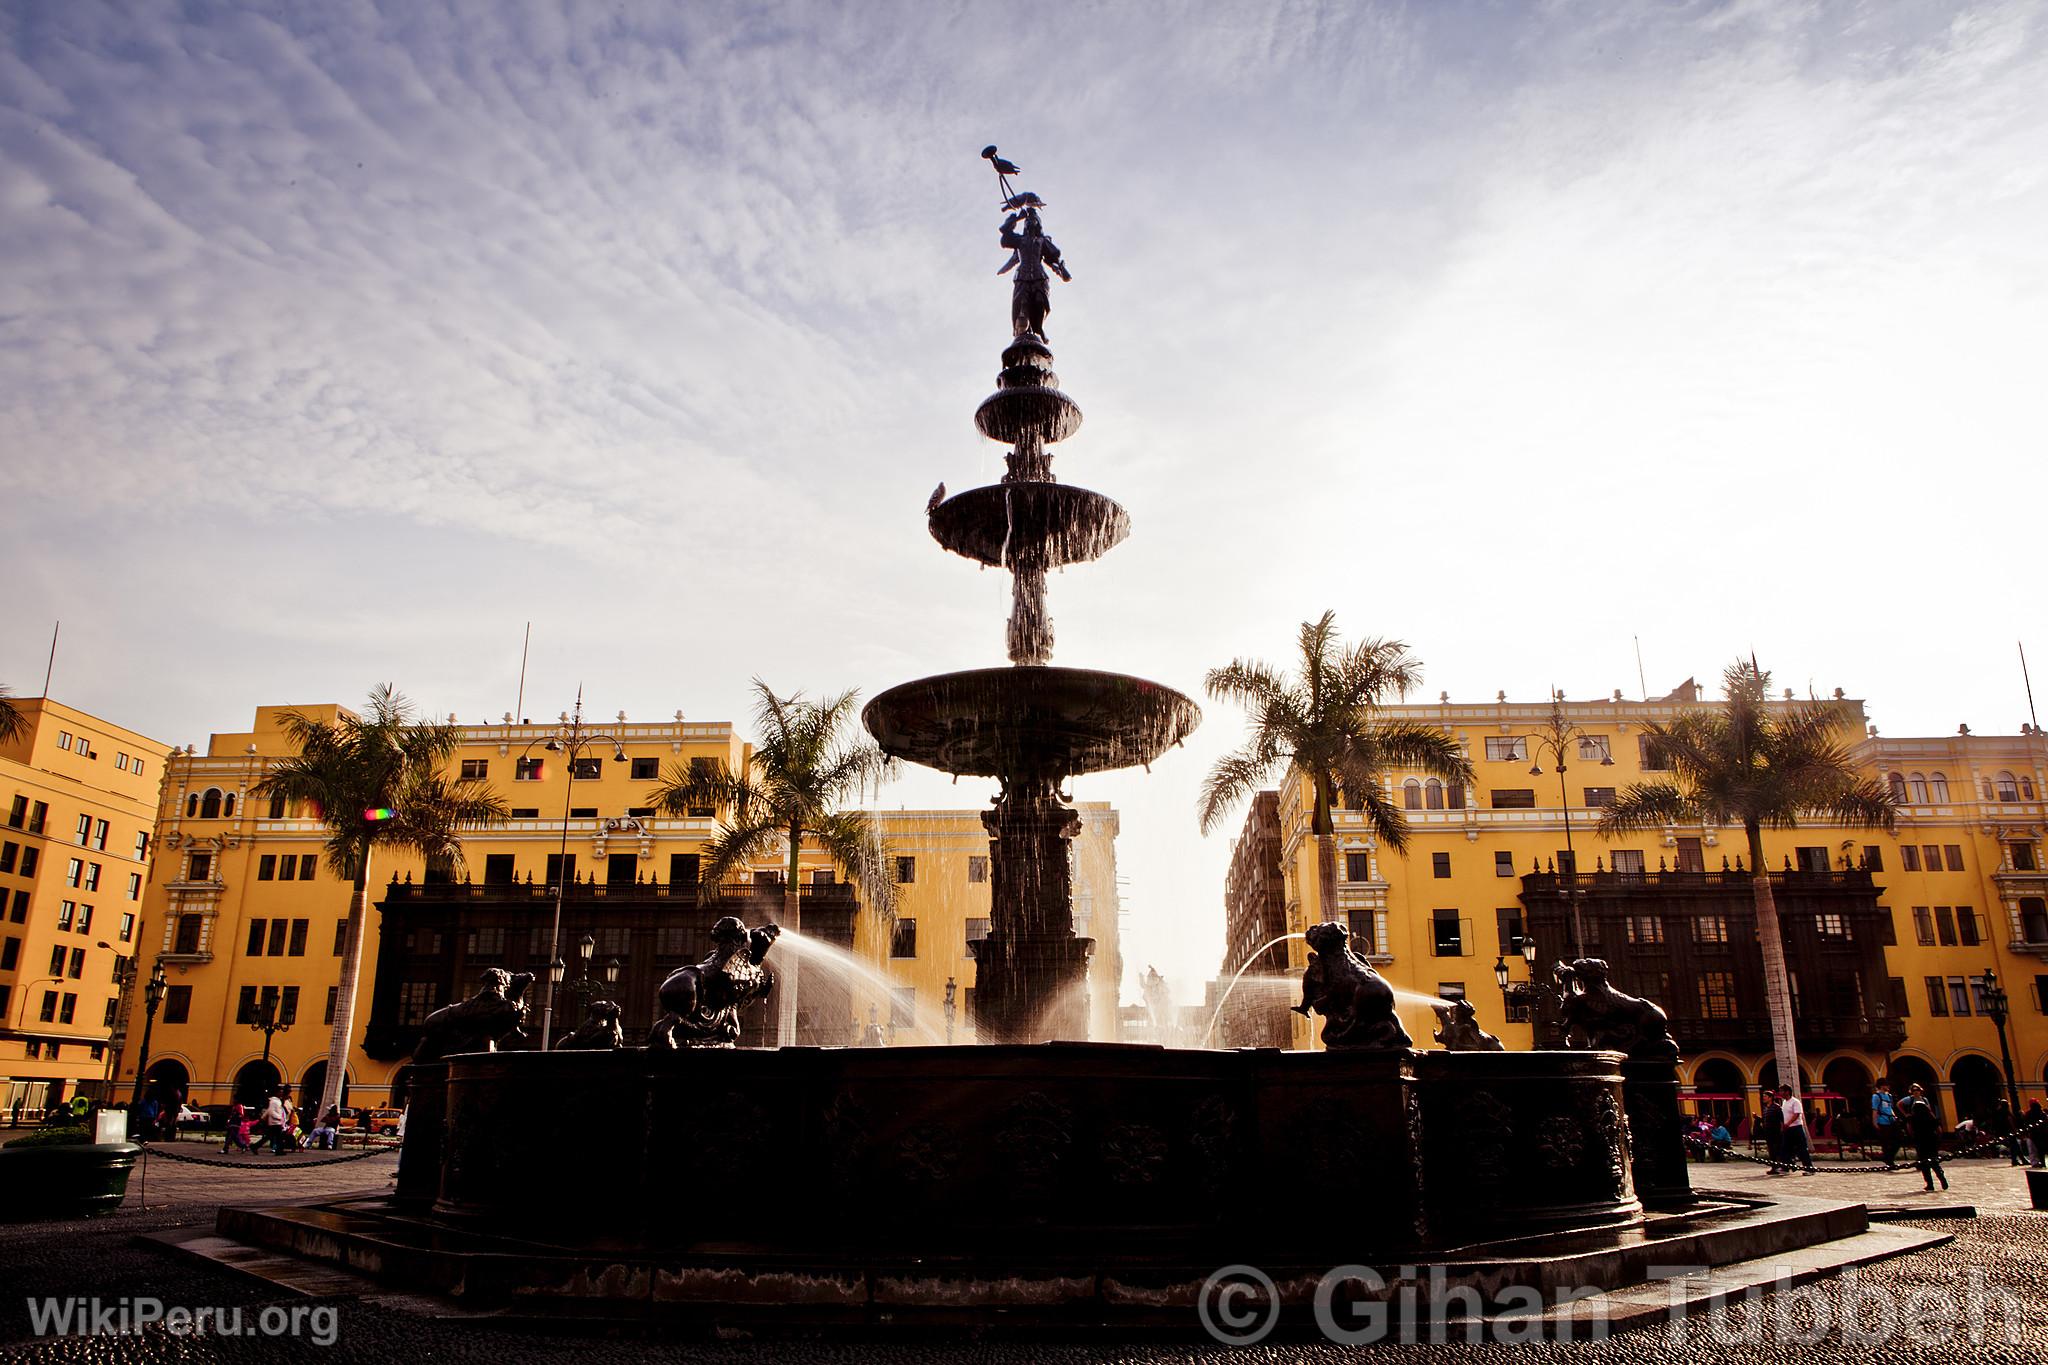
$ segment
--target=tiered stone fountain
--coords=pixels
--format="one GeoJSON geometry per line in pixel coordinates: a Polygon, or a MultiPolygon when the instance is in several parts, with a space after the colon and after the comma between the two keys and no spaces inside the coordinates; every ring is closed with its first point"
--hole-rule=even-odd
{"type": "Polygon", "coordinates": [[[1055,481],[1050,447],[1080,427],[1081,410],[1060,387],[1043,334],[1047,263],[1064,273],[1057,250],[1038,228],[1035,206],[1005,225],[1003,240],[1018,252],[1012,339],[1003,351],[996,389],[974,413],[982,435],[1010,445],[1003,481],[935,501],[929,510],[930,533],[945,549],[1013,576],[1013,606],[1007,629],[1010,665],[923,678],[882,693],[866,707],[863,719],[885,753],[954,774],[996,777],[1001,790],[983,820],[991,836],[991,931],[973,947],[977,965],[974,1004],[978,1033],[987,1042],[1086,1038],[1086,970],[1093,943],[1073,933],[1069,842],[1080,828],[1061,786],[1077,775],[1149,763],[1192,731],[1201,718],[1195,703],[1176,691],[1135,677],[1052,666],[1053,629],[1046,601],[1048,571],[1095,560],[1128,536],[1131,519],[1109,496],[1055,481]],[[1022,216],[1024,233],[1010,231],[1022,216]]]}
{"type": "MultiPolygon", "coordinates": [[[[403,1163],[392,1194],[299,1207],[223,1208],[220,1232],[494,1310],[773,1329],[993,1326],[1192,1330],[1218,1266],[1256,1265],[1278,1285],[1283,1323],[1310,1325],[1325,1271],[1367,1265],[1391,1285],[1430,1264],[1487,1309],[1641,1280],[1658,1266],[1740,1262],[1864,1231],[1862,1206],[1811,1200],[1694,1199],[1678,1134],[1675,1050],[1653,1006],[1590,988],[1561,1003],[1578,1044],[1571,1052],[1416,1051],[1393,1017],[1393,993],[1347,946],[1340,925],[1317,926],[1305,996],[1324,1021],[1325,1051],[1171,1049],[1110,1043],[1029,1045],[1081,1036],[1088,941],[1073,934],[1067,850],[1075,820],[1061,787],[1080,774],[1148,762],[1190,732],[1199,715],[1186,696],[1132,677],[1052,667],[1045,573],[1096,559],[1128,534],[1128,516],[1108,497],[1053,481],[1048,447],[1078,428],[1079,408],[1058,389],[1044,332],[1048,277],[1066,270],[1025,195],[1010,199],[1020,278],[997,390],[976,413],[983,434],[1012,445],[1004,481],[931,504],[931,531],[944,547],[1014,575],[1009,667],[930,677],[878,695],[865,720],[889,754],[1001,785],[990,813],[995,923],[977,955],[980,1047],[495,1051],[491,993],[454,1013],[446,1047],[413,1068],[403,1163]],[[556,1113],[603,1116],[603,1151],[592,1156],[566,1146],[556,1113]]],[[[685,1041],[722,1042],[761,986],[772,936],[731,925],[723,949],[663,1001],[695,1024],[685,1041]]]]}

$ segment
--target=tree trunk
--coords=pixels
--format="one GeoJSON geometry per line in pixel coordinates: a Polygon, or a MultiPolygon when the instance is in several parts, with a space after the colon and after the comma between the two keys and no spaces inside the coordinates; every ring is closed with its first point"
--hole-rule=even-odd
{"type": "Polygon", "coordinates": [[[353,887],[350,908],[344,933],[343,949],[325,1077],[318,1107],[313,1117],[316,1121],[331,1107],[339,1107],[348,1067],[361,962],[361,948],[369,901],[370,849],[365,847],[353,887]]]}
{"type": "Polygon", "coordinates": [[[1766,1004],[1770,1019],[1779,1084],[1792,1086],[1795,1094],[1804,1094],[1804,1080],[1798,1061],[1792,998],[1782,935],[1758,826],[1746,826],[1750,856],[1757,931],[1763,966],[1766,1004]]]}
{"type": "MultiPolygon", "coordinates": [[[[1319,896],[1323,922],[1342,922],[1338,906],[1336,868],[1336,842],[1327,780],[1319,775],[1313,781],[1315,806],[1312,827],[1316,835],[1319,896]]],[[[1361,945],[1361,951],[1372,951],[1371,945],[1361,945]]]]}
{"type": "MultiPolygon", "coordinates": [[[[797,1045],[797,997],[800,955],[791,944],[785,956],[780,954],[776,972],[776,1046],[785,1047],[797,1045]]],[[[789,852],[780,923],[784,930],[793,935],[801,932],[800,897],[800,850],[803,831],[801,826],[793,823],[789,831],[789,852]]]]}

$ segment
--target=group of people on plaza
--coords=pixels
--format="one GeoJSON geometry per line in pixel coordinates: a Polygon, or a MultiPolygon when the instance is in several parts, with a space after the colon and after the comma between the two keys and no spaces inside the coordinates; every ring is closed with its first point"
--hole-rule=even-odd
{"type": "Polygon", "coordinates": [[[260,1107],[245,1106],[238,1100],[229,1106],[223,1154],[238,1150],[252,1154],[260,1149],[279,1156],[295,1150],[334,1150],[337,1144],[341,1119],[337,1106],[330,1106],[310,1128],[303,1127],[299,1107],[291,1101],[289,1089],[281,1087],[269,1093],[260,1107]]]}
{"type": "MultiPolygon", "coordinates": [[[[1886,1171],[1898,1169],[1901,1149],[1911,1145],[1911,1166],[1921,1174],[1927,1190],[1950,1187],[1943,1163],[1944,1127],[1940,1110],[1918,1083],[1909,1084],[1904,1095],[1894,1097],[1889,1080],[1877,1081],[1869,1098],[1870,1131],[1880,1149],[1886,1171]]],[[[2008,1104],[2000,1098],[1982,1115],[1959,1123],[1954,1131],[1966,1148],[1980,1139],[2003,1147],[2012,1165],[2042,1166],[2048,1147],[2048,1114],[2036,1100],[2016,1122],[2008,1104]]],[[[1771,1093],[1756,1128],[1768,1151],[1771,1177],[1787,1174],[1797,1165],[1807,1175],[1814,1174],[1813,1147],[1805,1106],[1787,1085],[1771,1093]]]]}

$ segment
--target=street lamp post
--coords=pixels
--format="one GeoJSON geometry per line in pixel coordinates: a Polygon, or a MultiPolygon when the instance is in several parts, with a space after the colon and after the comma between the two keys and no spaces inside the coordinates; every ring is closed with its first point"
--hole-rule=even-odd
{"type": "MultiPolygon", "coordinates": [[[[1553,689],[1551,714],[1545,728],[1547,732],[1536,737],[1536,751],[1538,755],[1547,750],[1552,756],[1559,783],[1569,881],[1566,893],[1571,921],[1573,956],[1578,958],[1584,954],[1581,905],[1566,778],[1567,767],[1565,750],[1568,745],[1585,737],[1585,732],[1567,720],[1562,711],[1559,696],[1553,689]]],[[[1613,766],[1611,753],[1603,750],[1599,766],[1613,766]]],[[[1541,776],[1543,771],[1539,761],[1532,758],[1531,776],[1541,776]]]]}
{"type": "Polygon", "coordinates": [[[1999,1038],[2002,1065],[2012,1120],[2017,1123],[2020,1107],[2014,1070],[2010,1053],[2007,1029],[2009,1002],[2006,990],[1999,984],[1994,970],[1987,967],[1981,977],[1982,1012],[1993,1021],[1999,1038]]]}
{"type": "Polygon", "coordinates": [[[1537,952],[1534,936],[1525,930],[1516,946],[1529,969],[1531,979],[1511,984],[1509,967],[1503,956],[1498,956],[1494,965],[1494,976],[1504,999],[1504,1006],[1511,1007],[1516,1004],[1525,1004],[1529,1007],[1532,1030],[1535,1023],[1535,1008],[1541,994],[1534,980],[1534,969],[1537,952]]]}
{"type": "Polygon", "coordinates": [[[280,996],[266,991],[260,995],[256,1018],[249,1023],[252,1030],[262,1033],[264,1038],[262,1062],[268,1068],[273,1036],[289,1030],[295,1020],[280,1018],[280,996]]]}
{"type": "Polygon", "coordinates": [[[585,748],[602,743],[612,746],[616,761],[625,761],[624,745],[612,734],[585,730],[581,717],[581,689],[579,685],[573,716],[565,716],[555,732],[544,740],[531,741],[522,755],[523,762],[537,743],[545,751],[566,754],[567,768],[563,809],[561,840],[554,889],[555,902],[549,952],[550,963],[547,988],[544,996],[541,1047],[545,1051],[551,1047],[555,994],[564,973],[560,941],[563,906],[570,873],[567,849],[571,806],[577,765],[585,748]]]}
{"type": "MultiPolygon", "coordinates": [[[[568,983],[568,988],[575,993],[585,1009],[595,999],[615,987],[621,970],[621,962],[615,957],[608,959],[603,969],[603,987],[592,977],[591,970],[596,941],[591,934],[586,933],[579,942],[580,973],[577,979],[568,983]]],[[[550,967],[562,967],[566,972],[566,965],[558,961],[550,967]]]]}
{"type": "Polygon", "coordinates": [[[163,962],[158,959],[144,988],[145,1008],[145,1025],[139,1049],[136,1076],[130,1106],[137,1109],[141,1106],[154,1020],[168,987],[163,962]]]}

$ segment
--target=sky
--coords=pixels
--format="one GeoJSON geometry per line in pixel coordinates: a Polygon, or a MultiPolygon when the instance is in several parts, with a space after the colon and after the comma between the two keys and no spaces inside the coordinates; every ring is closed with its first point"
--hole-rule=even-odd
{"type": "MultiPolygon", "coordinates": [[[[1286,664],[1297,624],[1332,609],[1346,634],[1405,640],[1427,670],[1419,700],[1657,695],[1753,651],[1783,684],[1865,698],[1884,734],[2009,733],[2029,717],[2015,642],[2048,659],[2038,574],[2041,357],[2048,352],[2048,16],[2037,4],[1565,3],[665,3],[104,5],[75,0],[0,9],[0,683],[36,695],[57,620],[56,697],[174,744],[245,727],[258,704],[352,701],[389,679],[433,713],[492,719],[514,707],[528,622],[525,715],[566,710],[580,684],[596,715],[746,720],[749,678],[817,694],[1002,663],[1007,579],[940,551],[923,528],[926,495],[999,478],[1002,452],[970,425],[1010,330],[990,142],[1019,163],[1072,270],[1047,324],[1062,383],[1087,416],[1053,468],[1130,509],[1131,539],[1051,581],[1058,663],[1135,673],[1200,697],[1204,672],[1239,656],[1286,664]]],[[[1208,702],[1203,728],[1151,770],[1078,779],[1073,795],[1119,806],[1127,971],[1155,964],[1190,1001],[1219,966],[1229,832],[1198,834],[1199,778],[1244,732],[1234,706],[1208,702]]],[[[988,785],[911,772],[884,793],[888,804],[976,806],[988,785]]]]}

